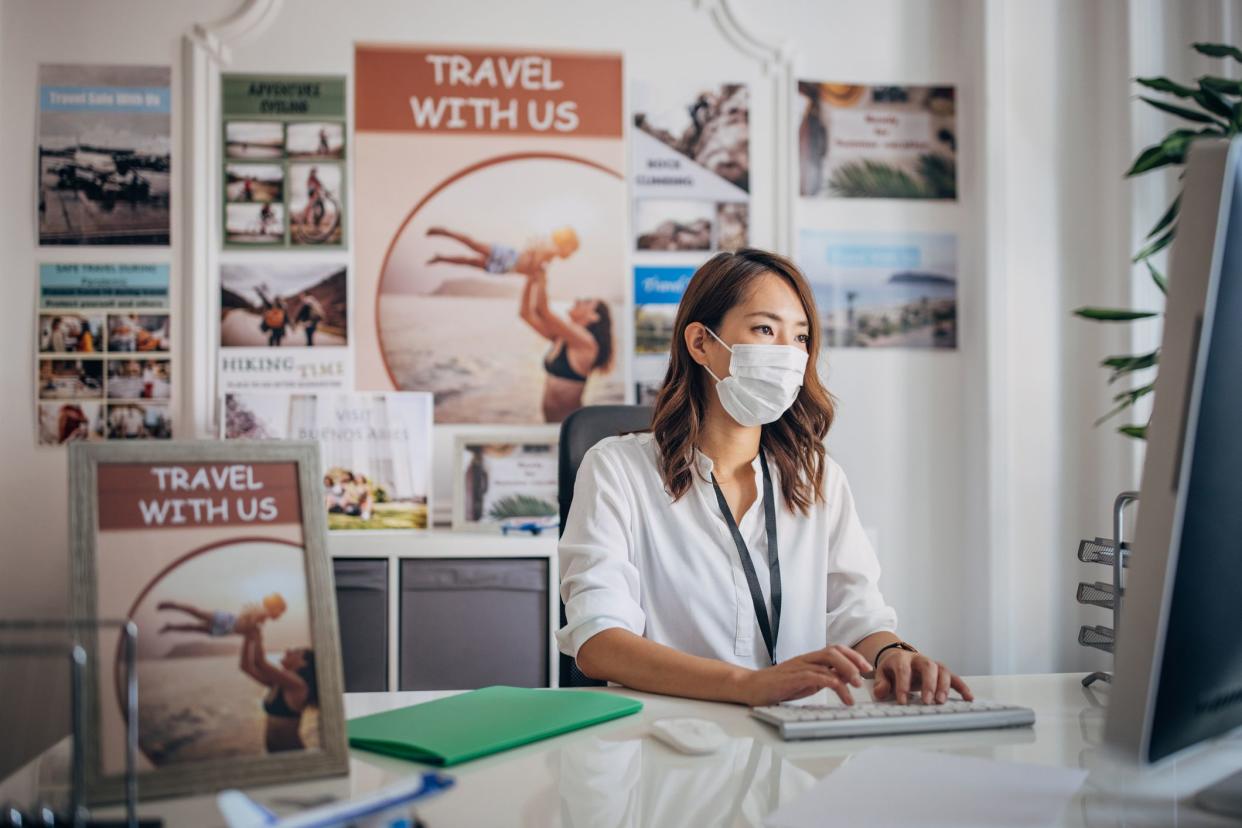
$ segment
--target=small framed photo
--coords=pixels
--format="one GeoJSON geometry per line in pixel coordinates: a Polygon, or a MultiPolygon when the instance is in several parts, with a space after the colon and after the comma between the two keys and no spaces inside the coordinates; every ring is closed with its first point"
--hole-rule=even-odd
{"type": "Polygon", "coordinates": [[[558,440],[554,437],[544,438],[502,434],[485,435],[457,435],[455,441],[454,464],[454,509],[452,523],[454,529],[539,535],[546,531],[555,533],[559,527],[558,480],[558,440]]]}
{"type": "MultiPolygon", "coordinates": [[[[78,619],[126,619],[138,625],[138,773],[143,797],[186,795],[348,773],[341,660],[321,492],[319,450],[314,442],[261,442],[75,443],[70,447],[72,607],[78,619]]],[[[105,629],[89,640],[84,722],[87,800],[94,804],[123,799],[126,721],[122,702],[124,677],[119,630],[105,629]]]]}

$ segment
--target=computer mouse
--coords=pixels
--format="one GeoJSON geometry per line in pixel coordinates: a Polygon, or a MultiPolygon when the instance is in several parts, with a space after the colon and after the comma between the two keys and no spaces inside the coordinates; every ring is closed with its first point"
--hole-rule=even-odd
{"type": "Polygon", "coordinates": [[[721,727],[714,722],[702,719],[685,717],[660,719],[652,723],[651,728],[652,735],[681,753],[693,755],[704,755],[714,753],[729,741],[729,737],[721,727]]]}

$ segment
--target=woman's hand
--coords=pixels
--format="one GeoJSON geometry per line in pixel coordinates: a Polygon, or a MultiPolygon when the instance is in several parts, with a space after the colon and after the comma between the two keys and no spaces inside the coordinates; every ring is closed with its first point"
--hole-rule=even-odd
{"type": "Polygon", "coordinates": [[[947,702],[950,689],[955,690],[967,701],[973,700],[973,695],[961,677],[954,674],[943,663],[934,661],[923,654],[894,648],[884,652],[880,657],[876,668],[872,694],[877,701],[894,697],[897,704],[906,704],[911,691],[919,690],[923,704],[947,702]]]}
{"type": "Polygon", "coordinates": [[[854,703],[848,686],[862,687],[862,673],[872,669],[864,657],[848,646],[834,645],[792,658],[771,667],[747,672],[739,682],[739,701],[750,706],[763,706],[807,697],[825,688],[833,690],[847,706],[854,703]]]}

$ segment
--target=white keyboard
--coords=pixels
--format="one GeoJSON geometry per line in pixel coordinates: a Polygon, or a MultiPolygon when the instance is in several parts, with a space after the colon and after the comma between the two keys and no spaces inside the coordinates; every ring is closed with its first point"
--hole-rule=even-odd
{"type": "Polygon", "coordinates": [[[860,736],[871,736],[938,731],[950,731],[1031,726],[1036,718],[1032,709],[980,700],[970,702],[957,700],[938,705],[917,703],[901,705],[890,702],[857,703],[852,706],[784,704],[752,708],[752,716],[777,727],[785,740],[860,736]]]}

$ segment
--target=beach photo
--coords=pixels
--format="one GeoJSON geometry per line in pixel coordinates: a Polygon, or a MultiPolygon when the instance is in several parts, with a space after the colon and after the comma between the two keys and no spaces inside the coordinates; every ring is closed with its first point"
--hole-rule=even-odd
{"type": "Polygon", "coordinates": [[[111,400],[166,400],[170,398],[171,390],[171,361],[167,359],[110,359],[107,364],[107,398],[111,400]]]}
{"type": "Polygon", "coordinates": [[[284,205],[275,203],[251,204],[238,204],[225,205],[225,240],[227,244],[242,245],[270,245],[283,243],[285,227],[284,214],[284,205]]]}
{"type": "Polygon", "coordinates": [[[104,335],[105,317],[103,313],[45,313],[39,313],[38,323],[39,352],[46,354],[81,353],[101,353],[105,347],[104,335]]]}
{"type": "Polygon", "coordinates": [[[100,399],[104,392],[104,362],[100,359],[73,360],[43,359],[38,362],[38,395],[40,399],[100,399]]]}
{"type": "Polygon", "coordinates": [[[43,445],[59,445],[78,440],[99,440],[105,437],[103,406],[98,402],[75,401],[73,402],[41,402],[37,404],[37,416],[38,444],[43,445]]]}
{"type": "Polygon", "coordinates": [[[559,524],[559,509],[557,495],[558,452],[556,439],[509,441],[504,434],[488,436],[457,437],[456,444],[455,491],[453,528],[458,529],[483,529],[539,535],[546,531],[555,532],[559,524]]]}
{"type": "Polygon", "coordinates": [[[225,165],[225,191],[226,201],[230,203],[258,203],[279,202],[283,201],[284,175],[284,168],[278,164],[229,163],[225,165]]]}
{"type": "Polygon", "coordinates": [[[152,314],[113,314],[107,316],[107,349],[109,353],[130,353],[167,352],[171,349],[170,318],[168,313],[152,314]]]}
{"type": "Polygon", "coordinates": [[[949,234],[860,232],[850,233],[803,229],[799,235],[798,261],[815,290],[817,303],[825,322],[826,342],[837,347],[893,347],[950,349],[957,348],[957,237],[949,234]]]}
{"type": "Polygon", "coordinates": [[[867,86],[799,80],[796,112],[799,150],[799,190],[802,197],[826,197],[954,200],[957,196],[956,165],[957,146],[954,86],[867,86]]]}
{"type": "Polygon", "coordinates": [[[285,154],[283,124],[278,121],[253,121],[237,120],[225,122],[225,155],[227,159],[250,160],[279,159],[285,154]]]}
{"type": "Polygon", "coordinates": [[[111,404],[107,406],[105,417],[106,438],[110,440],[172,439],[172,415],[168,404],[129,403],[111,404]]]}
{"type": "Polygon", "coordinates": [[[222,347],[294,347],[343,346],[347,344],[347,288],[346,266],[338,262],[282,263],[242,263],[221,265],[220,273],[221,295],[221,319],[220,342],[222,347]]]}
{"type": "Polygon", "coordinates": [[[345,124],[341,122],[322,121],[288,122],[285,126],[285,149],[290,158],[328,158],[343,159],[345,154],[345,124]]]}
{"type": "Polygon", "coordinates": [[[136,600],[129,616],[145,632],[139,639],[139,744],[143,756],[154,766],[312,749],[320,745],[316,705],[291,705],[276,678],[286,669],[309,687],[308,701],[315,701],[314,652],[311,639],[303,548],[288,542],[243,540],[193,551],[147,584],[134,584],[136,600]]]}
{"type": "Polygon", "coordinates": [[[342,241],[344,221],[344,199],[342,166],[334,163],[291,163],[288,167],[290,193],[289,206],[291,240],[294,245],[339,245],[342,241]]]}
{"type": "Polygon", "coordinates": [[[170,220],[171,141],[169,67],[65,65],[39,66],[39,111],[37,175],[39,244],[44,245],[168,245],[170,220]]]}
{"type": "Polygon", "coordinates": [[[558,422],[585,403],[623,402],[624,392],[617,351],[621,348],[621,314],[625,287],[624,182],[618,174],[568,158],[518,157],[481,164],[437,190],[399,229],[381,271],[377,300],[380,346],[387,372],[398,389],[434,391],[436,423],[528,424],[558,422]],[[467,329],[487,335],[462,336],[467,329]]]}

